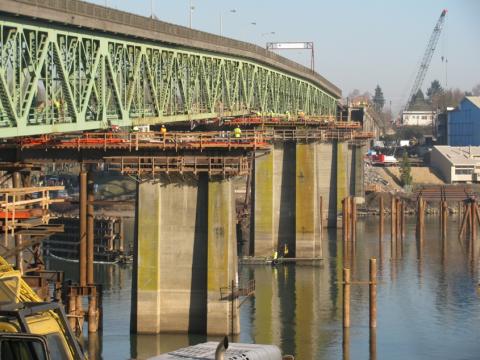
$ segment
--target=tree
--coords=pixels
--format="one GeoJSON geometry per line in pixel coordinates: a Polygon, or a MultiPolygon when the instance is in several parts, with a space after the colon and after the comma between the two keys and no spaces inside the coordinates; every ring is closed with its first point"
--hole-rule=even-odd
{"type": "Polygon", "coordinates": [[[412,106],[415,102],[420,101],[422,102],[425,101],[425,98],[423,93],[421,89],[419,89],[415,95],[413,95],[411,100],[411,104],[412,106]]]}
{"type": "Polygon", "coordinates": [[[372,99],[373,104],[376,111],[381,112],[385,104],[385,101],[384,96],[382,90],[378,84],[377,83],[377,87],[375,89],[374,95],[372,99]]]}
{"type": "Polygon", "coordinates": [[[430,103],[439,95],[440,95],[443,93],[443,89],[439,81],[437,80],[433,80],[435,81],[432,81],[431,85],[427,90],[427,96],[430,103]]]}
{"type": "Polygon", "coordinates": [[[449,89],[445,91],[439,96],[438,103],[438,108],[456,107],[464,97],[465,96],[465,92],[460,90],[461,89],[449,89]]]}
{"type": "Polygon", "coordinates": [[[473,96],[480,96],[480,83],[478,84],[477,85],[473,87],[472,92],[473,96]]]}
{"type": "Polygon", "coordinates": [[[403,155],[400,165],[400,179],[402,186],[407,186],[412,184],[411,166],[410,163],[407,152],[404,152],[403,155]]]}

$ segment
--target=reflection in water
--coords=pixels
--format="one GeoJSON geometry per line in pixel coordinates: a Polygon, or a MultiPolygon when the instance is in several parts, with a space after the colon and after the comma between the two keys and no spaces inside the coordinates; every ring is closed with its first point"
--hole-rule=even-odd
{"type": "MultiPolygon", "coordinates": [[[[480,351],[480,300],[477,292],[478,264],[471,264],[466,244],[460,244],[457,235],[457,220],[453,217],[449,220],[448,235],[445,241],[441,239],[439,224],[436,217],[426,216],[425,238],[419,248],[415,235],[415,219],[408,216],[402,254],[395,259],[390,259],[389,222],[385,222],[385,234],[382,245],[383,261],[379,261],[377,295],[378,326],[375,333],[370,336],[368,314],[368,286],[351,286],[351,327],[344,335],[342,327],[342,300],[341,279],[344,258],[350,257],[349,262],[352,267],[352,280],[368,280],[368,258],[379,256],[378,219],[359,219],[355,250],[344,255],[341,234],[331,230],[325,233],[323,248],[324,259],[318,267],[289,265],[269,266],[240,266],[240,279],[256,279],[256,295],[246,300],[241,307],[241,332],[238,341],[277,344],[285,354],[293,354],[298,359],[407,359],[434,359],[477,358],[480,351]]],[[[169,334],[129,336],[131,266],[95,266],[96,279],[104,283],[104,330],[97,335],[85,336],[86,346],[91,358],[120,359],[134,358],[143,359],[175,349],[218,338],[169,334]]],[[[67,278],[75,278],[77,265],[52,261],[49,267],[65,269],[67,278]]]]}

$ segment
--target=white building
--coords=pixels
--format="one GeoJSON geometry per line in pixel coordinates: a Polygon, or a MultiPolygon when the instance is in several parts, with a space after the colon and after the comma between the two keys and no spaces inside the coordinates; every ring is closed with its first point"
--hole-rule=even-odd
{"type": "Polygon", "coordinates": [[[452,146],[435,146],[434,147],[431,153],[431,166],[436,169],[447,183],[465,183],[480,182],[480,146],[450,147],[452,146]]]}
{"type": "Polygon", "coordinates": [[[435,115],[435,111],[432,110],[432,106],[424,100],[423,94],[418,94],[415,98],[414,102],[408,107],[408,109],[402,112],[402,125],[409,126],[432,126],[434,119],[435,115]]]}
{"type": "Polygon", "coordinates": [[[402,114],[402,124],[409,126],[430,126],[433,124],[433,120],[436,112],[429,110],[413,110],[411,111],[404,111],[402,114]]]}

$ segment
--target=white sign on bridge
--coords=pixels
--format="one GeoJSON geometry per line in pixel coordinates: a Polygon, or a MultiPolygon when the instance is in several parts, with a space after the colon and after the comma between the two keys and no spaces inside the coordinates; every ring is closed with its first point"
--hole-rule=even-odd
{"type": "Polygon", "coordinates": [[[270,42],[266,44],[266,49],[271,51],[274,50],[299,50],[297,49],[304,50],[310,50],[311,52],[311,70],[314,71],[314,43],[312,42],[270,42]]]}

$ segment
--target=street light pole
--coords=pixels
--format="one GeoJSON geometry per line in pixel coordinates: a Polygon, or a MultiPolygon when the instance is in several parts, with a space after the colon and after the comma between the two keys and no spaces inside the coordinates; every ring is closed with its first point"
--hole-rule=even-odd
{"type": "Polygon", "coordinates": [[[220,13],[220,36],[223,36],[223,16],[221,12],[220,13]]]}
{"type": "Polygon", "coordinates": [[[189,3],[189,27],[191,30],[192,26],[192,15],[194,8],[192,5],[192,0],[190,0],[189,3]]]}
{"type": "MultiPolygon", "coordinates": [[[[223,36],[223,14],[224,13],[220,12],[220,36],[223,36]]],[[[236,13],[236,9],[232,9],[228,12],[232,13],[236,13]]]]}

